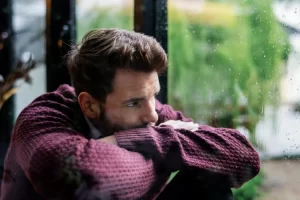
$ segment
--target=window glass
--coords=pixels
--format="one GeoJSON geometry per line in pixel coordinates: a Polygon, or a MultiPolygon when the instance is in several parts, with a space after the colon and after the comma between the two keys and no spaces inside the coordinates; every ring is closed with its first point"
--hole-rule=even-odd
{"type": "MultiPolygon", "coordinates": [[[[247,137],[260,153],[262,161],[262,172],[254,181],[258,185],[262,183],[268,188],[263,199],[279,199],[298,198],[297,193],[293,189],[296,177],[300,177],[297,163],[290,160],[300,154],[300,122],[300,77],[300,31],[299,14],[300,4],[296,1],[276,1],[266,0],[262,1],[250,0],[243,1],[237,0],[226,1],[218,0],[207,0],[203,1],[189,0],[169,0],[169,35],[168,39],[169,47],[169,102],[175,107],[182,110],[199,122],[219,127],[237,128],[247,137]],[[280,185],[281,190],[277,190],[274,185],[280,185]],[[273,158],[280,159],[274,162],[273,158]],[[266,176],[262,178],[264,172],[266,176]]],[[[245,191],[254,189],[253,182],[245,186],[245,191]]]]}
{"type": "Polygon", "coordinates": [[[133,30],[133,0],[118,0],[102,1],[92,0],[87,3],[83,0],[77,0],[77,31],[78,29],[77,35],[78,40],[80,40],[84,34],[88,31],[92,29],[101,28],[121,28],[131,30],[133,30]]]}
{"type": "Polygon", "coordinates": [[[30,74],[31,80],[32,80],[30,84],[24,83],[24,79],[17,82],[19,89],[15,96],[16,96],[15,101],[16,115],[15,113],[16,118],[22,110],[26,106],[34,99],[38,96],[46,92],[46,78],[45,55],[45,29],[46,1],[30,0],[14,0],[13,3],[13,26],[15,33],[14,37],[15,53],[15,61],[19,60],[27,56],[26,52],[30,52],[32,53],[37,64],[35,69],[31,70],[30,74]]]}

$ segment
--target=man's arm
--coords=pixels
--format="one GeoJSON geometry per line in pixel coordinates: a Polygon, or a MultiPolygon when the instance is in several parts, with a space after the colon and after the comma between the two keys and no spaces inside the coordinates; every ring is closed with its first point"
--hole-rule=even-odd
{"type": "Polygon", "coordinates": [[[127,130],[115,133],[118,144],[129,150],[137,151],[149,158],[153,159],[154,163],[160,168],[167,171],[175,171],[185,169],[197,169],[203,173],[203,171],[219,175],[226,180],[228,185],[235,188],[239,187],[244,183],[257,175],[260,169],[260,161],[257,153],[244,136],[240,134],[237,130],[222,128],[215,128],[208,126],[200,126],[198,130],[193,132],[185,129],[173,129],[171,126],[159,127],[153,127],[127,130]]]}
{"type": "MultiPolygon", "coordinates": [[[[100,141],[92,140],[88,140],[79,133],[70,128],[71,126],[67,123],[72,123],[56,112],[44,112],[44,107],[32,107],[22,112],[16,123],[15,130],[12,141],[14,145],[16,153],[16,158],[35,190],[45,198],[50,199],[54,198],[59,199],[72,199],[75,191],[84,192],[90,188],[97,192],[95,195],[101,199],[137,199],[142,197],[149,189],[157,177],[156,177],[152,160],[146,158],[140,154],[135,152],[131,152],[117,146],[100,141]],[[33,115],[30,113],[40,113],[33,115]]],[[[122,138],[118,139],[122,144],[122,138]]]]}
{"type": "MultiPolygon", "coordinates": [[[[156,126],[148,128],[132,129],[115,133],[118,145],[129,150],[141,153],[154,161],[156,168],[170,172],[185,169],[191,169],[196,172],[198,170],[201,175],[204,171],[207,174],[214,174],[214,176],[220,176],[221,180],[226,180],[229,187],[239,187],[244,183],[257,175],[260,169],[260,161],[257,153],[244,136],[234,129],[222,128],[216,128],[201,125],[196,131],[192,131],[184,129],[175,129],[170,126],[166,126],[160,127],[156,126]]],[[[171,106],[167,105],[163,105],[158,102],[157,108],[161,122],[168,120],[174,120],[193,121],[184,117],[181,112],[173,110],[171,106]]]]}
{"type": "MultiPolygon", "coordinates": [[[[122,137],[126,135],[129,139],[128,144],[124,144],[125,148],[144,153],[147,153],[150,157],[153,153],[153,159],[158,159],[160,163],[164,163],[165,167],[173,171],[187,166],[204,170],[210,173],[222,175],[229,183],[230,187],[238,187],[255,176],[260,171],[260,162],[258,154],[245,137],[236,130],[224,128],[215,128],[207,126],[200,126],[198,130],[194,133],[190,131],[182,129],[178,129],[155,127],[147,129],[134,130],[129,130],[125,133],[121,132],[117,134],[118,138],[122,137]],[[130,137],[138,133],[141,133],[138,138],[130,137]],[[138,145],[140,149],[132,148],[134,140],[134,145],[138,145]]],[[[179,120],[187,122],[194,121],[190,118],[186,118],[180,111],[175,111],[170,105],[162,104],[156,99],[156,110],[159,116],[159,120],[157,125],[169,120],[179,120]]]]}

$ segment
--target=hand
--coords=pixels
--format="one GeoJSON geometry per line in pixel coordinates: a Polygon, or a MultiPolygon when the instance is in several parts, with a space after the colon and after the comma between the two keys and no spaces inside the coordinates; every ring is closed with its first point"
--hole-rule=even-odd
{"type": "Polygon", "coordinates": [[[169,126],[173,127],[175,129],[184,129],[192,131],[194,131],[198,130],[199,124],[192,122],[185,122],[178,120],[171,120],[164,122],[159,125],[160,126],[166,125],[169,126]]]}
{"type": "Polygon", "coordinates": [[[115,145],[119,145],[117,143],[116,137],[113,135],[105,137],[97,140],[100,141],[115,145]]]}

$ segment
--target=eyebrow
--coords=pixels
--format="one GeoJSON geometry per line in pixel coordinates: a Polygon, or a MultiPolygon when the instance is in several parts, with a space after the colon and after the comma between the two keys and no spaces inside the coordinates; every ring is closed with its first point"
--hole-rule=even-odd
{"type": "Polygon", "coordinates": [[[139,98],[131,98],[122,102],[122,104],[127,104],[131,102],[133,102],[145,100],[145,97],[141,97],[139,98]]]}
{"type": "MultiPolygon", "coordinates": [[[[141,101],[146,99],[146,97],[134,97],[129,99],[128,99],[122,102],[122,104],[127,104],[131,102],[141,101]]],[[[157,92],[154,94],[157,95],[159,93],[161,88],[159,87],[157,92]]]]}

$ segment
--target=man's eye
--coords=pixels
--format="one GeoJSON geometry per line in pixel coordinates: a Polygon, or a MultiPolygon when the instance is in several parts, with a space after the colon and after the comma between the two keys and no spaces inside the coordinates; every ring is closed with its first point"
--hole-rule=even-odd
{"type": "Polygon", "coordinates": [[[127,107],[136,107],[140,104],[139,103],[138,101],[133,101],[135,102],[131,102],[127,104],[127,107]]]}

